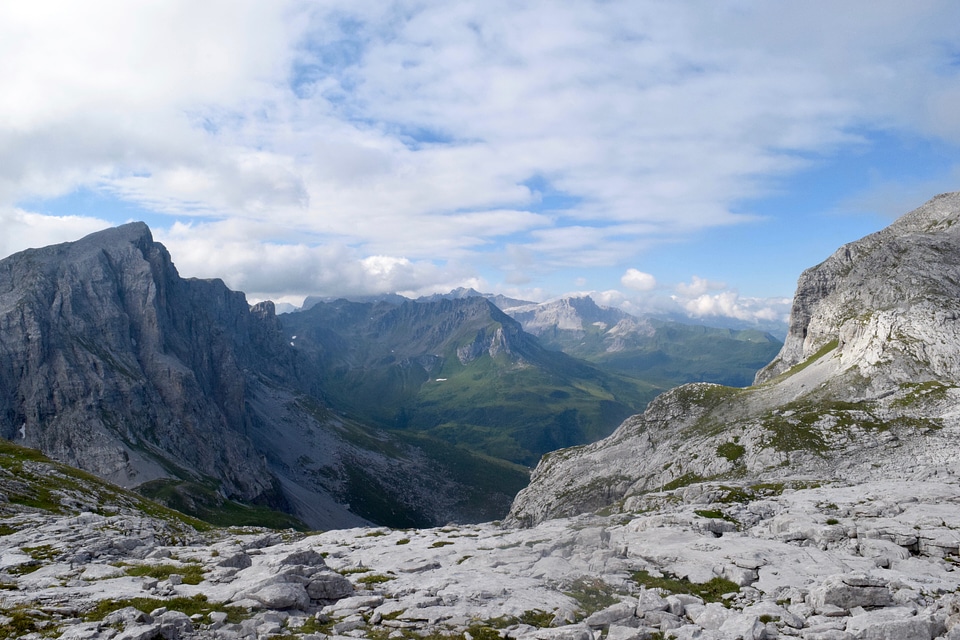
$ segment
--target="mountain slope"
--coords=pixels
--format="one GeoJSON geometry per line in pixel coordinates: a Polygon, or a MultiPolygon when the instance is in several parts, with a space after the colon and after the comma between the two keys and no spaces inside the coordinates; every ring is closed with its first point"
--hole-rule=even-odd
{"type": "Polygon", "coordinates": [[[510,307],[505,312],[521,323],[525,330],[537,336],[545,346],[586,360],[606,370],[621,372],[665,388],[689,382],[703,381],[734,386],[747,386],[753,379],[758,369],[769,363],[781,346],[780,342],[768,333],[755,330],[737,330],[713,328],[632,315],[617,309],[598,306],[589,296],[564,298],[551,302],[510,307]]]}
{"type": "Polygon", "coordinates": [[[563,353],[548,350],[488,300],[475,296],[400,304],[347,302],[319,303],[308,310],[281,318],[290,340],[318,373],[323,392],[332,406],[340,407],[373,423],[410,432],[425,433],[494,457],[530,465],[545,451],[595,440],[605,435],[654,395],[654,387],[606,373],[563,353]]]}
{"type": "Polygon", "coordinates": [[[226,494],[248,500],[282,500],[268,472],[242,433],[250,424],[242,409],[246,390],[244,368],[255,368],[267,375],[289,358],[269,337],[260,317],[250,312],[243,295],[228,290],[220,281],[180,280],[165,249],[153,243],[145,224],[132,224],[99,233],[77,242],[23,252],[0,262],[0,435],[40,449],[66,462],[127,486],[169,475],[167,465],[218,478],[226,494]],[[259,348],[248,351],[231,341],[234,334],[259,348]],[[204,445],[218,441],[216,449],[204,445]]]}
{"type": "Polygon", "coordinates": [[[316,396],[317,375],[285,338],[270,302],[250,308],[243,294],[229,290],[220,280],[181,279],[164,247],[154,241],[146,225],[137,222],[94,234],[76,242],[23,252],[0,261],[0,437],[41,450],[47,455],[197,514],[236,512],[237,503],[255,504],[290,512],[314,528],[352,526],[373,521],[398,527],[497,517],[505,512],[512,494],[526,481],[524,471],[458,451],[439,451],[437,441],[394,437],[335,413],[316,396]],[[491,473],[476,473],[478,464],[491,473]]]}
{"type": "Polygon", "coordinates": [[[757,376],[757,384],[745,390],[706,384],[685,385],[657,397],[643,414],[627,419],[609,439],[581,448],[545,455],[528,486],[515,500],[509,520],[526,525],[550,517],[592,510],[616,503],[628,506],[650,492],[680,487],[708,479],[742,484],[802,479],[817,482],[828,479],[923,478],[929,473],[957,475],[960,425],[960,329],[960,224],[960,193],[937,197],[882,231],[848,245],[801,276],[792,314],[790,333],[777,359],[757,376]]]}

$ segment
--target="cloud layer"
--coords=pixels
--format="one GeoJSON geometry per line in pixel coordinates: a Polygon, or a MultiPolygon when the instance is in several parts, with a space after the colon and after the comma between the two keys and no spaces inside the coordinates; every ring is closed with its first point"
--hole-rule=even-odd
{"type": "MultiPolygon", "coordinates": [[[[185,274],[222,277],[236,287],[272,296],[386,290],[428,291],[467,283],[543,287],[536,279],[564,269],[610,269],[610,287],[649,246],[756,219],[740,203],[772,192],[783,178],[838,148],[869,144],[872,130],[960,143],[960,54],[955,35],[960,6],[948,0],[912,3],[866,0],[837,3],[574,1],[388,2],[365,0],[128,3],[121,0],[3,4],[0,13],[0,217],[4,253],[117,221],[44,218],[22,204],[68,197],[82,187],[169,217],[171,226],[159,232],[185,274]]],[[[691,312],[737,314],[739,302],[705,290],[691,298],[691,312]]],[[[620,284],[640,294],[654,289],[658,275],[632,270],[620,284]]]]}

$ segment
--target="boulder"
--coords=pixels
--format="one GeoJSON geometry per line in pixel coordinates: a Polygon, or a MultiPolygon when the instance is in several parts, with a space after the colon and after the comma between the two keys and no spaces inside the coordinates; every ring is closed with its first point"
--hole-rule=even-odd
{"type": "Polygon", "coordinates": [[[310,598],[304,586],[299,584],[291,583],[279,583],[264,586],[248,594],[250,598],[262,604],[265,608],[274,609],[302,609],[308,606],[310,602],[310,598]]]}
{"type": "Polygon", "coordinates": [[[193,624],[190,619],[185,613],[178,611],[167,611],[158,617],[156,621],[160,627],[160,635],[166,640],[179,640],[182,638],[188,638],[194,631],[193,624]]]}
{"type": "Polygon", "coordinates": [[[669,609],[669,603],[656,592],[644,589],[639,592],[636,614],[640,618],[646,611],[665,611],[669,609]]]}
{"type": "Polygon", "coordinates": [[[846,631],[858,640],[931,640],[944,630],[942,625],[930,616],[916,616],[911,608],[900,607],[891,607],[883,609],[864,613],[860,615],[852,616],[847,622],[846,631]]]}
{"type": "Polygon", "coordinates": [[[861,574],[854,575],[837,575],[829,577],[820,585],[810,590],[810,604],[818,611],[823,611],[831,606],[846,610],[856,607],[882,607],[890,605],[893,601],[891,592],[884,581],[861,574]]]}
{"type": "Polygon", "coordinates": [[[587,626],[597,629],[624,620],[633,618],[637,606],[630,603],[620,602],[590,615],[584,622],[587,626]]]}
{"type": "Polygon", "coordinates": [[[733,613],[731,610],[718,603],[710,603],[705,606],[705,610],[692,621],[707,630],[719,630],[724,623],[733,613]]]}
{"type": "Polygon", "coordinates": [[[528,639],[539,640],[594,640],[594,634],[588,626],[581,624],[553,628],[539,629],[524,637],[528,639]]]}
{"type": "Polygon", "coordinates": [[[759,620],[757,616],[739,613],[734,613],[727,618],[719,628],[719,632],[722,637],[734,639],[747,640],[764,640],[766,637],[766,626],[759,620]]]}
{"type": "Polygon", "coordinates": [[[312,600],[329,601],[335,601],[353,595],[355,590],[353,585],[350,580],[343,576],[331,571],[329,572],[320,572],[312,576],[309,583],[306,586],[307,593],[312,600]]]}
{"type": "Polygon", "coordinates": [[[280,560],[280,565],[299,565],[313,567],[325,567],[327,566],[323,558],[318,552],[313,549],[306,549],[294,552],[287,555],[280,560]]]}
{"type": "Polygon", "coordinates": [[[607,634],[606,640],[649,640],[659,633],[659,631],[650,627],[630,627],[614,624],[609,627],[607,634]]]}
{"type": "Polygon", "coordinates": [[[243,551],[220,559],[216,566],[227,568],[244,569],[249,567],[252,565],[252,561],[249,555],[243,551]]]}

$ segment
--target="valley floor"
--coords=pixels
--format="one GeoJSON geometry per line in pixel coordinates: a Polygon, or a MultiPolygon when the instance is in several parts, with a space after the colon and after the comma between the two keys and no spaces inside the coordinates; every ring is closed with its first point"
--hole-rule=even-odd
{"type": "Polygon", "coordinates": [[[517,639],[628,640],[647,638],[749,639],[791,637],[813,640],[876,638],[960,638],[960,485],[932,482],[893,482],[793,489],[779,484],[748,487],[696,485],[647,497],[641,512],[551,520],[529,529],[505,529],[494,523],[420,530],[350,529],[310,535],[262,530],[222,529],[201,533],[142,516],[84,514],[75,516],[23,513],[7,517],[0,526],[0,637],[127,640],[210,638],[320,638],[326,636],[393,638],[446,636],[471,640],[517,639]]]}

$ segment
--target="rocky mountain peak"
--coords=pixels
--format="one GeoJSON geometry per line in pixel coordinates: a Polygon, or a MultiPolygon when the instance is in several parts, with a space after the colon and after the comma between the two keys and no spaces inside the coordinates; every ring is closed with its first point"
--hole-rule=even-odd
{"type": "Polygon", "coordinates": [[[787,480],[861,482],[872,479],[958,477],[960,424],[960,224],[960,193],[939,196],[883,230],[847,245],[799,277],[788,338],[776,359],[758,374],[754,385],[745,389],[698,383],[680,386],[654,399],[643,414],[627,419],[609,438],[580,449],[555,452],[544,457],[534,473],[530,485],[517,496],[508,521],[526,524],[614,505],[633,507],[648,494],[714,481],[744,485],[787,480]]]}
{"type": "Polygon", "coordinates": [[[170,468],[188,469],[219,480],[223,493],[254,500],[276,494],[271,477],[242,434],[249,422],[244,407],[248,389],[242,367],[258,366],[267,375],[285,360],[280,341],[256,328],[261,319],[251,314],[243,294],[230,291],[221,281],[181,280],[165,247],[154,241],[146,224],[133,223],[95,233],[75,242],[26,251],[0,261],[0,429],[1,436],[40,449],[57,458],[129,487],[170,475],[170,468]],[[253,342],[267,351],[251,349],[253,342]]]}
{"type": "Polygon", "coordinates": [[[794,299],[788,336],[778,357],[757,376],[756,383],[765,382],[801,363],[829,344],[836,343],[841,365],[845,368],[856,366],[873,370],[896,359],[900,367],[883,366],[886,375],[901,381],[912,379],[919,374],[956,377],[960,360],[927,343],[930,335],[946,332],[942,341],[953,347],[959,337],[952,322],[960,311],[957,301],[960,289],[960,227],[956,223],[960,216],[960,192],[940,195],[902,217],[885,229],[842,247],[822,263],[805,271],[800,277],[794,299]]]}

